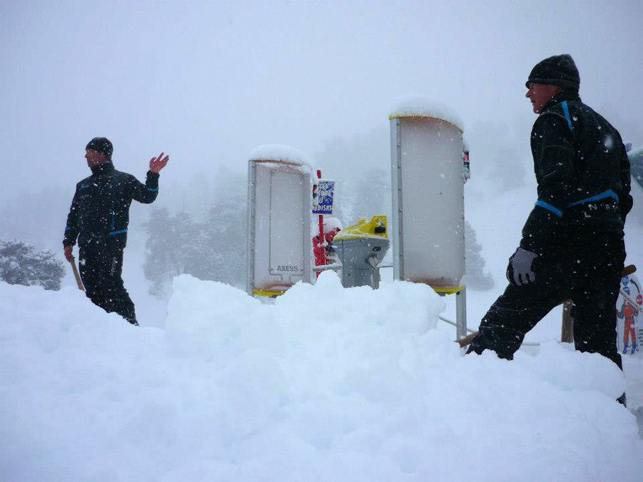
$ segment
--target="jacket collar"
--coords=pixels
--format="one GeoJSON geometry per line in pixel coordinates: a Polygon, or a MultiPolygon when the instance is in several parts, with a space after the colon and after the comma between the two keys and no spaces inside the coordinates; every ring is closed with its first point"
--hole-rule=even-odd
{"type": "Polygon", "coordinates": [[[103,164],[98,165],[91,168],[93,175],[97,175],[109,173],[115,170],[113,163],[111,161],[103,164]]]}
{"type": "Polygon", "coordinates": [[[542,110],[544,112],[554,106],[562,102],[567,101],[581,101],[581,100],[577,91],[563,91],[555,96],[546,103],[542,110]]]}

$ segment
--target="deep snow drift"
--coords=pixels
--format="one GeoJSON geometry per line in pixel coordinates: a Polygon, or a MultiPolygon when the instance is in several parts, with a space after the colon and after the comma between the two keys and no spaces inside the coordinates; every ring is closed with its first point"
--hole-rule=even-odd
{"type": "Polygon", "coordinates": [[[634,416],[613,400],[624,390],[623,376],[611,362],[597,355],[581,354],[555,342],[544,344],[535,356],[519,352],[513,362],[499,360],[493,353],[463,357],[448,334],[434,329],[445,303],[428,286],[386,282],[378,292],[367,288],[343,289],[334,273],[324,273],[315,286],[298,284],[273,304],[264,304],[229,286],[185,276],[176,278],[165,329],[132,327],[117,316],[104,314],[74,288],[55,292],[0,283],[0,478],[4,481],[279,481],[367,481],[638,480],[632,464],[643,452],[634,416]]]}

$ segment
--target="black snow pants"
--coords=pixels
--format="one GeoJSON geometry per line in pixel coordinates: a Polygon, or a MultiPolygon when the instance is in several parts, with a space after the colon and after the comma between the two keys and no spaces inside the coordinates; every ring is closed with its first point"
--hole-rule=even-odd
{"type": "Polygon", "coordinates": [[[122,276],[123,255],[125,244],[124,236],[114,236],[89,240],[80,247],[79,254],[79,266],[80,274],[86,290],[86,294],[94,304],[102,308],[108,313],[115,312],[134,325],[138,325],[134,305],[123,283],[122,276]]]}
{"type": "Polygon", "coordinates": [[[520,346],[525,336],[551,309],[567,300],[572,300],[573,333],[576,349],[583,352],[598,353],[612,360],[622,369],[621,358],[616,345],[616,305],[625,255],[623,237],[612,235],[603,235],[599,237],[571,239],[550,256],[539,256],[534,262],[535,282],[520,286],[510,284],[489,310],[482,320],[478,334],[473,340],[467,353],[474,352],[479,354],[486,349],[494,350],[501,358],[511,359],[520,346]]]}

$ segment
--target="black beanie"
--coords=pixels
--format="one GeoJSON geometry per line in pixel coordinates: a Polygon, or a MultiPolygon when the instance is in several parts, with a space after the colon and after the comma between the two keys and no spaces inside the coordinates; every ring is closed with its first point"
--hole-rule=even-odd
{"type": "Polygon", "coordinates": [[[101,137],[95,137],[86,145],[86,150],[93,150],[100,153],[104,154],[110,161],[113,151],[113,146],[111,142],[107,138],[101,137]]]}
{"type": "Polygon", "coordinates": [[[572,57],[568,54],[563,54],[550,57],[538,63],[532,70],[526,83],[527,88],[529,88],[529,83],[537,83],[558,86],[578,90],[580,86],[580,78],[578,70],[572,57]]]}

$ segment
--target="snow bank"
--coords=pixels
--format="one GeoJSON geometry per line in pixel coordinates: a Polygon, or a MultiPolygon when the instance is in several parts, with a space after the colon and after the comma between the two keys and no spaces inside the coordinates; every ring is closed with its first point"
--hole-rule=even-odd
{"type": "Polygon", "coordinates": [[[458,114],[451,108],[441,103],[419,95],[409,95],[396,100],[394,108],[391,110],[389,118],[404,117],[428,117],[440,119],[450,123],[456,126],[462,131],[464,131],[464,123],[458,114]]]}
{"type": "Polygon", "coordinates": [[[250,160],[273,161],[283,161],[301,164],[311,169],[313,165],[311,159],[298,149],[286,145],[276,144],[266,144],[255,147],[250,153],[248,159],[250,160]]]}
{"type": "Polygon", "coordinates": [[[378,292],[367,288],[343,289],[335,273],[322,273],[316,286],[298,284],[272,304],[264,304],[231,287],[186,276],[176,278],[165,331],[154,328],[136,328],[94,307],[75,289],[58,292],[0,284],[0,441],[0,479],[5,480],[179,481],[190,480],[274,481],[279,480],[323,481],[582,480],[637,480],[630,466],[642,449],[633,415],[613,400],[623,391],[623,377],[613,364],[597,355],[580,354],[556,343],[544,345],[536,357],[518,353],[514,362],[500,360],[493,354],[463,357],[448,335],[433,329],[445,304],[429,287],[399,282],[385,284],[378,292]]]}

